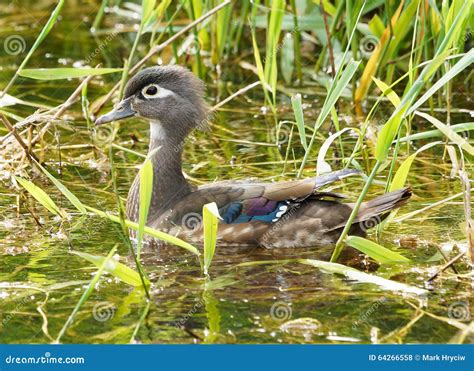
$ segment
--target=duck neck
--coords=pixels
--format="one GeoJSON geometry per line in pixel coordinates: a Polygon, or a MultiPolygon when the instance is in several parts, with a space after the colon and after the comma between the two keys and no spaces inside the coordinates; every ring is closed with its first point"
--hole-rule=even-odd
{"type": "Polygon", "coordinates": [[[150,143],[148,156],[150,157],[153,165],[153,186],[152,203],[150,210],[160,213],[172,207],[175,202],[191,192],[191,188],[182,173],[182,152],[185,138],[188,133],[176,131],[170,132],[158,121],[152,121],[150,124],[150,143]]]}

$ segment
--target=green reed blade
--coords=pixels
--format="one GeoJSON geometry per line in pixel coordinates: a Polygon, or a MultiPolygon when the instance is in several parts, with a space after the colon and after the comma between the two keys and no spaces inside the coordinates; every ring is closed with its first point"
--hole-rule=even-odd
{"type": "Polygon", "coordinates": [[[468,140],[464,138],[451,129],[451,127],[443,123],[437,119],[430,115],[422,112],[416,111],[415,113],[419,116],[424,118],[431,123],[447,137],[451,140],[457,145],[469,154],[469,155],[474,156],[474,147],[469,144],[468,140]]]}
{"type": "Polygon", "coordinates": [[[101,75],[119,72],[123,70],[120,68],[53,68],[49,69],[45,68],[40,68],[38,69],[24,69],[19,72],[20,76],[38,80],[54,80],[84,77],[94,75],[101,75]]]}
{"type": "MultiPolygon", "coordinates": [[[[113,258],[114,257],[109,258],[105,257],[77,251],[70,252],[92,263],[98,267],[103,267],[104,270],[120,280],[132,286],[138,287],[142,287],[142,279],[139,274],[139,273],[113,258]]],[[[145,283],[148,287],[151,284],[145,276],[145,283]]]]}
{"type": "Polygon", "coordinates": [[[429,143],[424,146],[420,148],[413,154],[406,158],[400,166],[395,174],[388,190],[389,192],[394,191],[400,189],[404,187],[410,170],[412,164],[418,154],[432,147],[441,143],[442,142],[435,142],[429,143]]]}
{"type": "MultiPolygon", "coordinates": [[[[436,129],[437,130],[431,130],[418,133],[407,136],[400,138],[400,142],[409,142],[413,141],[433,138],[438,137],[442,137],[444,134],[440,130],[436,129]]],[[[462,123],[450,126],[451,130],[455,132],[463,132],[474,131],[474,122],[467,123],[462,123]]]]}
{"type": "Polygon", "coordinates": [[[286,260],[272,260],[247,262],[238,264],[237,267],[248,267],[271,264],[272,265],[294,263],[298,263],[311,266],[317,268],[325,273],[336,274],[345,276],[347,279],[356,281],[362,283],[369,283],[374,284],[385,290],[418,296],[424,296],[429,293],[427,290],[413,286],[380,277],[376,275],[363,272],[351,267],[341,264],[330,262],[313,259],[288,259],[286,260]]]}
{"type": "MultiPolygon", "coordinates": [[[[340,77],[337,81],[332,87],[326,98],[322,108],[314,126],[314,130],[307,150],[306,149],[305,154],[299,170],[297,175],[298,179],[302,174],[318,131],[318,130],[324,122],[331,111],[332,108],[343,92],[347,85],[350,81],[356,72],[360,62],[358,61],[350,60],[346,67],[340,75],[340,77]]],[[[336,73],[336,79],[338,76],[336,73]]]]}
{"type": "Polygon", "coordinates": [[[276,104],[276,91],[278,71],[277,57],[279,45],[279,41],[281,30],[285,6],[285,0],[275,0],[270,3],[272,4],[267,30],[266,52],[265,59],[265,67],[264,71],[265,77],[265,81],[271,86],[272,90],[273,104],[276,104]]]}
{"type": "Polygon", "coordinates": [[[52,213],[59,216],[65,218],[67,217],[67,213],[60,209],[47,193],[33,183],[26,179],[16,176],[15,178],[21,185],[24,188],[42,205],[52,213]]]}
{"type": "Polygon", "coordinates": [[[218,221],[220,218],[219,212],[217,206],[215,202],[204,205],[202,211],[203,219],[203,227],[204,249],[203,257],[204,261],[203,270],[204,268],[204,274],[208,276],[208,271],[213,259],[215,251],[217,240],[218,221]]]}
{"type": "Polygon", "coordinates": [[[91,28],[91,32],[96,32],[98,29],[103,18],[103,16],[105,12],[105,10],[108,5],[109,0],[102,0],[100,7],[94,20],[91,28]]]}
{"type": "Polygon", "coordinates": [[[140,257],[144,233],[144,229],[146,224],[153,191],[153,165],[151,159],[147,159],[140,170],[139,175],[140,179],[139,184],[139,217],[138,221],[137,244],[137,258],[139,261],[140,257]]]}
{"type": "Polygon", "coordinates": [[[59,0],[58,3],[52,13],[39,35],[35,41],[35,42],[29,51],[27,55],[18,68],[15,74],[9,82],[6,87],[0,95],[0,98],[6,93],[13,84],[19,75],[19,74],[24,68],[33,54],[39,46],[49,33],[52,28],[55,24],[63,6],[66,0],[59,0]]]}
{"type": "Polygon", "coordinates": [[[63,326],[58,334],[57,338],[55,339],[55,343],[59,343],[62,337],[65,333],[67,329],[72,323],[79,310],[86,301],[94,289],[100,278],[105,269],[106,265],[116,252],[117,250],[117,244],[111,250],[107,256],[103,261],[98,270],[94,276],[89,283],[86,289],[79,300],[63,326]]]}
{"type": "MultiPolygon", "coordinates": [[[[178,238],[168,234],[149,227],[145,226],[144,233],[168,243],[181,247],[194,254],[198,256],[201,255],[198,249],[192,245],[178,238]]],[[[120,218],[117,216],[91,207],[86,205],[84,205],[87,210],[97,215],[108,219],[116,223],[120,223],[120,218]]],[[[138,230],[138,224],[129,220],[125,220],[125,225],[129,228],[136,230],[138,230]]]]}
{"type": "Polygon", "coordinates": [[[462,57],[452,68],[437,81],[433,85],[430,89],[427,90],[425,94],[416,101],[409,109],[407,113],[408,115],[414,112],[424,103],[441,87],[451,80],[461,72],[474,63],[474,49],[472,49],[462,57]]]}
{"type": "Polygon", "coordinates": [[[373,259],[380,263],[408,262],[411,262],[411,260],[370,240],[357,236],[347,236],[346,243],[361,252],[367,255],[373,259]]]}
{"type": "Polygon", "coordinates": [[[41,169],[43,172],[51,181],[66,198],[70,201],[73,206],[75,206],[78,211],[83,214],[86,214],[87,212],[82,202],[67,188],[36,161],[34,159],[31,161],[34,161],[37,167],[41,169]]]}
{"type": "Polygon", "coordinates": [[[306,137],[305,128],[304,117],[302,105],[302,99],[301,94],[297,94],[293,96],[292,95],[291,101],[299,134],[301,143],[304,149],[307,150],[308,148],[306,137]]]}

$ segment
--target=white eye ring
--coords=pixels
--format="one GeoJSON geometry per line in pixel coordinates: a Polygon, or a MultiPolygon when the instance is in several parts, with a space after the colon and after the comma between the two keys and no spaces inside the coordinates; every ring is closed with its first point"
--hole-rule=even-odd
{"type": "Polygon", "coordinates": [[[158,96],[160,92],[161,89],[160,86],[159,86],[155,84],[150,84],[142,89],[142,93],[144,97],[149,98],[154,98],[158,96]],[[153,94],[148,93],[146,92],[150,89],[154,90],[151,88],[155,88],[157,90],[153,92],[153,94]]]}
{"type": "Polygon", "coordinates": [[[163,98],[174,95],[174,92],[170,90],[163,88],[156,84],[151,84],[149,85],[148,85],[142,89],[142,94],[145,98],[149,99],[158,98],[163,98]],[[156,88],[152,90],[153,94],[147,93],[147,91],[151,88],[156,88]]]}

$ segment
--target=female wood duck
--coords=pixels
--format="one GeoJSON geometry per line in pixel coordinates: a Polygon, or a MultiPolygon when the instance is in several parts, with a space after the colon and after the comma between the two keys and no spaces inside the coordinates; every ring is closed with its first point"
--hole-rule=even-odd
{"type": "MultiPolygon", "coordinates": [[[[209,121],[209,109],[204,100],[204,83],[186,69],[176,66],[148,67],[132,77],[125,88],[124,99],[109,113],[98,118],[97,125],[136,116],[148,119],[150,123],[150,139],[149,152],[154,170],[152,198],[147,225],[180,237],[188,241],[198,243],[202,241],[200,222],[203,205],[213,202],[217,204],[222,219],[218,229],[218,242],[220,246],[225,245],[241,246],[256,245],[267,247],[304,247],[330,245],[336,242],[351,212],[353,204],[340,202],[344,197],[334,193],[319,191],[324,186],[358,172],[353,170],[342,170],[317,177],[300,180],[271,183],[232,180],[213,183],[196,188],[189,184],[183,175],[181,155],[184,141],[191,131],[209,121]]],[[[405,188],[381,196],[363,203],[350,233],[364,236],[366,229],[379,223],[388,212],[404,204],[411,195],[410,190],[405,188]]],[[[128,219],[138,221],[139,189],[139,179],[138,174],[129,191],[126,210],[128,219]]]]}

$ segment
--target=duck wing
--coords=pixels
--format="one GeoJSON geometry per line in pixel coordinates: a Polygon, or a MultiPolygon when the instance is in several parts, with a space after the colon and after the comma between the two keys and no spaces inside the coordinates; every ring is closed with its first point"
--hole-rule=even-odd
{"type": "Polygon", "coordinates": [[[318,177],[308,178],[302,180],[271,183],[267,183],[247,181],[223,181],[202,186],[176,203],[171,210],[160,217],[161,221],[165,220],[175,225],[182,225],[188,215],[201,215],[203,205],[212,202],[216,203],[224,223],[229,224],[257,221],[267,223],[272,223],[277,221],[294,206],[309,198],[321,198],[325,197],[340,198],[344,197],[337,194],[328,192],[317,192],[320,188],[349,176],[356,174],[360,171],[347,169],[326,174],[318,177]]]}

